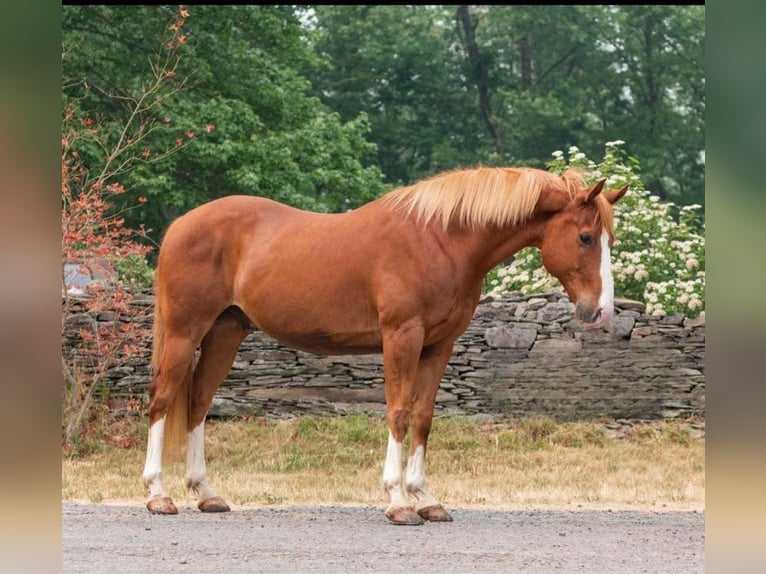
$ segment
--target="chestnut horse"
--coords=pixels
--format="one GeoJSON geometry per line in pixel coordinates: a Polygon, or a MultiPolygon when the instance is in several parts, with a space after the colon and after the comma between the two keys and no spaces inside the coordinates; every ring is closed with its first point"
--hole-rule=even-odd
{"type": "Polygon", "coordinates": [[[176,220],[168,229],[161,246],[155,280],[155,311],[148,447],[143,479],[149,491],[148,509],[155,513],[178,513],[162,482],[163,451],[187,441],[185,484],[198,495],[198,508],[208,513],[230,510],[207,481],[204,451],[204,421],[213,396],[230,369],[240,344],[255,327],[287,345],[316,354],[383,353],[387,423],[390,431],[382,481],[391,503],[384,513],[393,524],[412,524],[453,519],[425,486],[425,456],[437,391],[457,337],[466,330],[480,298],[483,279],[491,269],[527,245],[540,247],[545,268],[559,279],[576,307],[576,318],[591,326],[602,326],[614,313],[610,250],[614,238],[612,206],[628,188],[601,193],[604,180],[584,189],[582,177],[570,171],[562,177],[532,168],[480,168],[448,172],[391,192],[355,210],[340,214],[320,214],[303,211],[263,198],[233,195],[202,205],[176,220]],[[408,430],[412,432],[407,463],[403,471],[403,443],[408,430]]]}

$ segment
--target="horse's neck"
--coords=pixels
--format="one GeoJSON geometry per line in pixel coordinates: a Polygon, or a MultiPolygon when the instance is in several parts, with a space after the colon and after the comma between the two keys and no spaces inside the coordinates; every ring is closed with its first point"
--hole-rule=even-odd
{"type": "Polygon", "coordinates": [[[473,252],[472,256],[477,268],[477,273],[485,275],[501,262],[506,260],[522,249],[531,246],[540,246],[545,227],[552,214],[561,210],[570,202],[571,198],[566,188],[553,186],[545,186],[541,191],[532,216],[526,222],[516,225],[503,228],[486,228],[466,231],[469,243],[473,252]]]}
{"type": "Polygon", "coordinates": [[[476,274],[482,277],[503,261],[508,259],[523,248],[538,245],[542,234],[543,222],[536,218],[529,223],[503,229],[491,228],[485,228],[462,231],[466,247],[465,251],[472,264],[475,268],[476,274]]]}

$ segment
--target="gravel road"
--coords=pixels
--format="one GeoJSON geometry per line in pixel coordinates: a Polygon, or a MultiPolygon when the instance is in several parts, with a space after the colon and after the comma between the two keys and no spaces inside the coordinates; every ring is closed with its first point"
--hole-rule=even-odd
{"type": "Polygon", "coordinates": [[[272,507],[238,510],[224,514],[203,514],[192,508],[181,508],[178,516],[153,516],[140,506],[89,505],[66,502],[62,504],[62,571],[76,573],[167,573],[224,574],[266,572],[340,572],[539,573],[543,572],[632,573],[704,573],[704,514],[695,512],[580,511],[492,511],[469,509],[451,509],[455,523],[428,523],[417,528],[389,525],[379,507],[272,507]]]}

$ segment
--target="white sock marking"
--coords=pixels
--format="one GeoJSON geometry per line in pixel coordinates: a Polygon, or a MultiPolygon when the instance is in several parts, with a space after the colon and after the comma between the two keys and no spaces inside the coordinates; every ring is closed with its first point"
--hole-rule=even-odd
{"type": "Polygon", "coordinates": [[[409,457],[407,466],[406,483],[408,490],[414,490],[422,487],[425,483],[425,466],[424,447],[421,445],[416,448],[415,454],[409,457]]]}
{"type": "Polygon", "coordinates": [[[425,487],[425,450],[423,445],[419,445],[416,449],[414,454],[409,457],[407,465],[406,483],[407,489],[410,492],[417,498],[417,509],[433,506],[438,506],[441,504],[433,496],[429,494],[425,487]]]}
{"type": "Polygon", "coordinates": [[[598,304],[602,312],[602,320],[607,323],[613,314],[614,294],[614,286],[611,268],[611,255],[609,245],[609,239],[607,231],[602,231],[601,240],[601,259],[600,272],[602,288],[598,304]]]}
{"type": "Polygon", "coordinates": [[[406,507],[410,505],[402,487],[402,464],[403,444],[395,440],[391,432],[389,432],[388,446],[383,475],[383,485],[390,497],[391,502],[390,507],[406,507]]]}
{"type": "Polygon", "coordinates": [[[144,484],[148,487],[149,491],[150,497],[159,496],[167,497],[168,495],[162,482],[162,475],[161,471],[164,434],[165,417],[163,417],[150,426],[148,437],[147,455],[143,475],[144,484]]]}
{"type": "Polygon", "coordinates": [[[185,480],[186,486],[196,492],[200,500],[204,500],[217,496],[209,486],[207,479],[204,449],[204,420],[189,433],[187,451],[186,475],[185,480]]]}

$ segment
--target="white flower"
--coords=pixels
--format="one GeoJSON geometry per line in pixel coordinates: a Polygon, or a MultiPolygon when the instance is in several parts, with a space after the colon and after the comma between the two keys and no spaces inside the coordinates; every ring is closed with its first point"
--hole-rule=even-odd
{"type": "Polygon", "coordinates": [[[687,294],[683,293],[680,295],[679,295],[677,300],[681,305],[685,304],[689,301],[689,297],[687,294]]]}
{"type": "Polygon", "coordinates": [[[644,269],[639,269],[635,272],[634,276],[635,280],[640,281],[644,279],[648,278],[648,272],[644,269]]]}
{"type": "Polygon", "coordinates": [[[611,142],[606,142],[605,146],[608,147],[616,147],[625,143],[623,140],[619,140],[609,141],[611,142]]]}
{"type": "Polygon", "coordinates": [[[658,203],[660,200],[659,196],[653,195],[648,199],[653,203],[658,203]]]}
{"type": "Polygon", "coordinates": [[[696,298],[692,299],[688,302],[688,307],[690,310],[694,310],[701,307],[702,303],[699,299],[696,298]]]}
{"type": "Polygon", "coordinates": [[[618,174],[613,174],[608,177],[606,183],[609,185],[613,185],[626,182],[626,180],[625,176],[618,174]]]}
{"type": "Polygon", "coordinates": [[[699,266],[699,262],[694,258],[691,258],[686,261],[686,266],[688,270],[691,270],[699,266]]]}
{"type": "Polygon", "coordinates": [[[583,159],[586,157],[584,153],[582,152],[578,152],[570,159],[574,160],[578,160],[583,159]]]}
{"type": "Polygon", "coordinates": [[[579,152],[579,148],[576,146],[570,146],[568,152],[571,156],[572,155],[576,153],[579,152]]]}
{"type": "Polygon", "coordinates": [[[561,150],[557,150],[552,153],[552,156],[557,159],[562,159],[564,154],[563,153],[561,150]]]}

